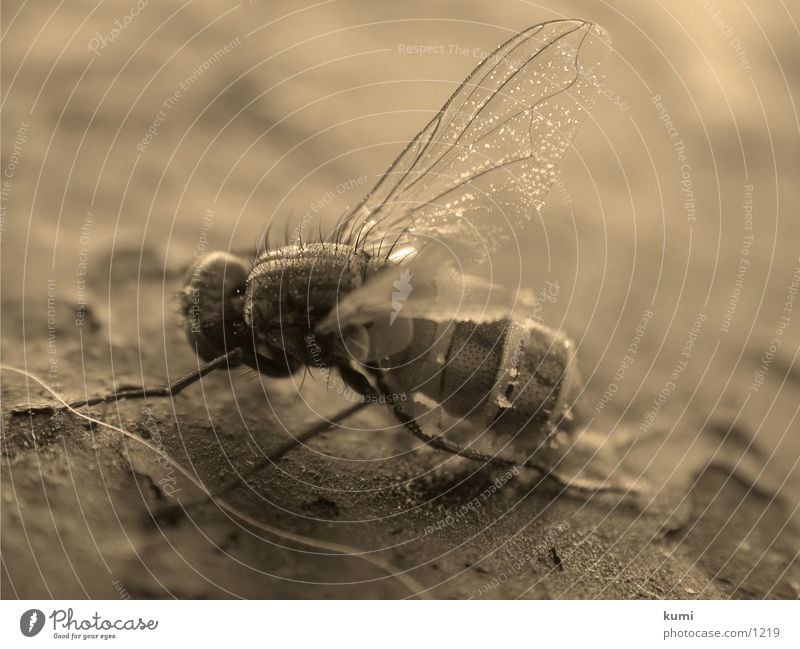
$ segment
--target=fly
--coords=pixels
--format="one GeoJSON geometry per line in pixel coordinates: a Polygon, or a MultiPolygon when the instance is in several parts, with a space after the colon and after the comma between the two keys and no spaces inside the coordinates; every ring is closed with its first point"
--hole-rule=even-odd
{"type": "MultiPolygon", "coordinates": [[[[558,20],[531,27],[503,43],[466,78],[437,114],[407,146],[361,203],[342,216],[330,235],[313,243],[291,243],[261,252],[254,261],[224,251],[210,254],[187,273],[181,299],[186,337],[205,365],[169,386],[128,390],[71,404],[75,407],[126,398],[173,396],[211,371],[243,364],[268,377],[289,377],[308,367],[339,377],[361,400],[329,421],[310,428],[250,471],[255,471],[370,403],[386,403],[406,429],[435,448],[483,462],[513,464],[514,460],[460,445],[442,431],[446,425],[499,435],[528,458],[521,462],[559,480],[539,458],[557,443],[557,432],[569,429],[579,382],[573,340],[535,319],[535,302],[524,288],[505,285],[486,270],[524,249],[527,241],[522,225],[539,216],[559,162],[595,99],[612,48],[607,33],[597,25],[580,20],[558,20]],[[441,426],[438,433],[427,432],[418,419],[436,411],[441,426]]],[[[241,483],[239,479],[216,492],[220,494],[241,483]]]]}

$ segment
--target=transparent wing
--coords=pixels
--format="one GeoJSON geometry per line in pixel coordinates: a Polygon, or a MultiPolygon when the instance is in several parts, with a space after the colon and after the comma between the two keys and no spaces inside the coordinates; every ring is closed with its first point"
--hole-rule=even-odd
{"type": "Polygon", "coordinates": [[[384,241],[420,246],[432,238],[453,240],[468,246],[471,258],[482,262],[515,236],[516,229],[537,215],[554,180],[556,166],[593,103],[612,48],[606,31],[592,23],[575,20],[546,22],[521,32],[496,49],[464,81],[431,122],[408,145],[361,204],[342,217],[333,234],[337,239],[380,253],[384,241]]]}
{"type": "Polygon", "coordinates": [[[360,287],[342,296],[337,305],[316,327],[317,333],[324,334],[343,329],[347,325],[364,325],[372,323],[385,323],[391,327],[397,319],[427,318],[437,321],[468,320],[476,322],[490,322],[506,317],[513,311],[530,313],[536,304],[532,291],[508,287],[465,272],[448,253],[453,253],[452,249],[444,250],[434,244],[421,249],[400,249],[387,267],[378,272],[360,287]]]}

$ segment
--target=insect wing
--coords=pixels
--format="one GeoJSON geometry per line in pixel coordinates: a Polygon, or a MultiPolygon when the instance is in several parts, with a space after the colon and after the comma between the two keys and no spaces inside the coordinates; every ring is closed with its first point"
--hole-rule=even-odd
{"type": "Polygon", "coordinates": [[[316,333],[327,334],[348,325],[362,325],[385,322],[391,327],[397,319],[427,318],[435,321],[468,320],[476,322],[490,322],[506,317],[513,311],[529,312],[534,308],[535,298],[530,290],[513,290],[475,275],[470,275],[453,263],[452,248],[446,251],[435,245],[430,245],[420,250],[399,249],[397,265],[389,265],[360,287],[344,295],[333,310],[317,325],[316,333]]]}
{"type": "Polygon", "coordinates": [[[370,318],[425,317],[439,321],[460,320],[487,321],[518,312],[531,313],[534,300],[527,295],[520,268],[510,269],[509,263],[520,263],[522,256],[548,257],[568,224],[541,228],[542,236],[517,237],[518,228],[537,217],[556,174],[556,166],[593,103],[612,48],[606,32],[592,23],[570,20],[550,22],[532,27],[503,44],[471,73],[431,122],[414,138],[361,204],[341,219],[336,236],[398,263],[400,267],[379,274],[355,292],[345,295],[322,328],[367,322],[370,318]],[[403,276],[411,278],[405,296],[392,285],[403,276]]]}
{"type": "Polygon", "coordinates": [[[432,238],[443,238],[469,244],[472,258],[482,261],[515,237],[516,228],[537,216],[554,179],[556,166],[593,103],[611,51],[609,35],[599,26],[583,21],[567,20],[546,23],[529,28],[504,43],[480,64],[458,88],[431,122],[413,139],[361,204],[341,219],[336,229],[337,237],[365,246],[366,250],[380,251],[383,244],[403,235],[402,243],[420,246],[432,238]]]}

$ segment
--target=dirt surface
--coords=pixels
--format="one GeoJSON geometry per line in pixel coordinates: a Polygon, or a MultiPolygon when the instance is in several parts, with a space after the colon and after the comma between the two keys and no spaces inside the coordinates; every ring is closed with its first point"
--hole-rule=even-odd
{"type": "MultiPolygon", "coordinates": [[[[381,406],[373,406],[347,421],[347,429],[335,429],[255,476],[225,500],[262,526],[208,504],[162,517],[163,507],[195,501],[201,493],[180,471],[178,465],[208,486],[221,485],[313,420],[312,410],[297,405],[294,386],[269,383],[269,398],[257,378],[235,372],[210,376],[175,398],[93,407],[92,416],[129,431],[130,437],[69,413],[4,415],[3,528],[4,594],[9,597],[347,597],[471,597],[592,598],[797,597],[800,569],[795,559],[798,537],[787,503],[748,479],[758,475],[758,462],[748,475],[742,439],[732,439],[720,447],[713,431],[706,433],[719,461],[703,466],[711,451],[699,452],[694,434],[638,441],[626,458],[637,476],[655,452],[663,460],[639,484],[642,495],[573,495],[527,470],[489,469],[424,448],[394,424],[381,406]],[[694,446],[693,455],[668,470],[663,458],[678,457],[694,446]]],[[[110,359],[100,350],[113,349],[115,368],[139,363],[124,345],[109,347],[101,326],[95,333],[60,337],[60,363],[82,368],[88,378],[110,375],[110,359]]],[[[6,405],[47,400],[47,391],[18,375],[5,373],[3,398],[6,405]]],[[[121,302],[137,293],[146,304],[160,299],[160,283],[118,281],[115,285],[121,302]]],[[[157,382],[163,369],[156,359],[121,380],[157,382]]],[[[312,381],[303,394],[327,409],[343,406],[312,381]]],[[[161,332],[131,323],[117,334],[122,342],[130,335],[150,339],[161,332]]],[[[175,358],[186,362],[181,331],[173,330],[168,336],[175,358]]],[[[87,395],[109,390],[109,381],[86,378],[87,395]]]]}
{"type": "Polygon", "coordinates": [[[731,9],[725,17],[747,48],[749,71],[700,4],[678,2],[674,25],[653,7],[594,8],[594,3],[560,3],[540,12],[509,0],[497,9],[469,2],[444,19],[421,2],[380,9],[367,2],[338,2],[287,17],[296,5],[263,2],[237,8],[153,3],[95,54],[88,47],[98,32],[108,40],[119,10],[112,8],[6,6],[6,26],[16,39],[3,39],[3,171],[10,182],[3,194],[2,285],[2,598],[318,598],[796,598],[800,595],[797,394],[798,316],[784,312],[798,262],[798,128],[794,108],[800,81],[790,20],[731,9]],[[332,191],[323,211],[332,217],[359,198],[397,151],[479,59],[472,56],[400,56],[398,46],[411,40],[488,49],[524,26],[552,18],[561,13],[595,19],[610,31],[618,52],[607,81],[610,96],[596,106],[547,206],[551,213],[603,224],[606,252],[602,287],[585,287],[591,298],[558,299],[565,330],[577,339],[586,389],[581,401],[586,428],[559,468],[633,487],[629,495],[569,493],[532,471],[483,467],[421,446],[379,406],[371,406],[250,479],[224,500],[183,509],[202,494],[195,483],[220,486],[308,425],[349,405],[317,379],[268,381],[238,370],[213,374],[175,398],[94,406],[91,420],[73,413],[13,414],[12,408],[54,400],[33,374],[68,401],[128,385],[162,385],[197,366],[175,314],[183,271],[207,249],[249,249],[268,222],[300,217],[332,191]],[[688,217],[682,171],[653,95],[661,95],[688,148],[698,215],[688,217]],[[744,238],[744,186],[755,195],[754,244],[744,284],[736,285],[744,238]],[[230,50],[187,85],[185,80],[226,44],[230,50]],[[644,317],[646,325],[632,365],[624,360],[644,317]],[[781,337],[758,387],[753,384],[775,337],[781,337]],[[690,360],[672,380],[688,339],[693,343],[690,360]],[[736,286],[738,298],[730,326],[723,325],[736,286]],[[598,407],[611,384],[615,395],[598,407]],[[169,109],[163,104],[186,85],[169,109]]]}

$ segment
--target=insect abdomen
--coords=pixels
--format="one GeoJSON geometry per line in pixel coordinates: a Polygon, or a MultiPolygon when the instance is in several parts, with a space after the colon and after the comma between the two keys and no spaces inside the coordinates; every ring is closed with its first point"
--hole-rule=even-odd
{"type": "Polygon", "coordinates": [[[530,426],[538,427],[548,437],[563,420],[571,417],[571,406],[578,388],[574,343],[567,337],[532,320],[523,322],[509,321],[505,338],[506,345],[502,370],[498,373],[497,392],[492,396],[496,407],[491,426],[500,432],[516,435],[530,426]]]}
{"type": "Polygon", "coordinates": [[[422,393],[441,404],[450,415],[467,418],[482,427],[490,427],[497,432],[516,436],[522,432],[528,446],[532,440],[531,431],[542,431],[537,439],[547,438],[562,417],[568,414],[571,398],[577,382],[571,378],[575,374],[572,342],[562,335],[531,320],[521,322],[509,319],[485,323],[462,321],[441,324],[417,318],[414,322],[414,341],[401,356],[392,359],[395,369],[390,372],[395,386],[422,393]]]}

